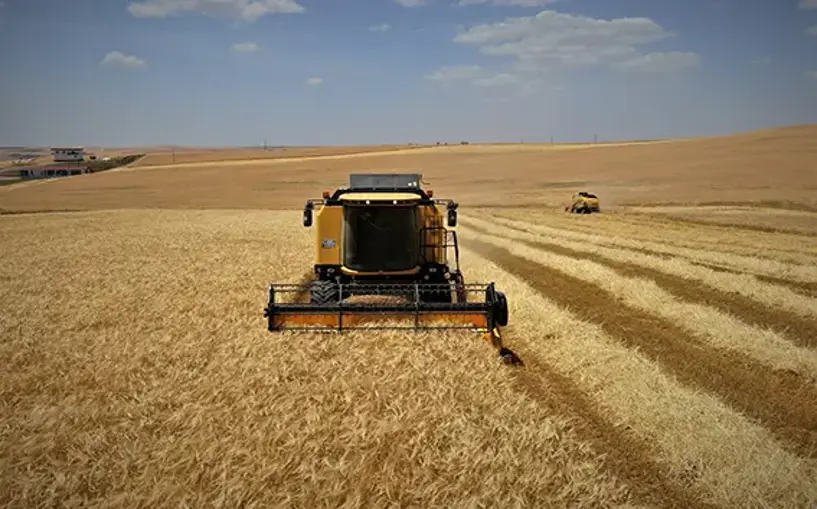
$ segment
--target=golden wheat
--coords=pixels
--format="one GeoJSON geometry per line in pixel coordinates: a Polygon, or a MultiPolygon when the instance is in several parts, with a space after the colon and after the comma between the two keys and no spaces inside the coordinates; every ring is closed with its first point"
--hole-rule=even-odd
{"type": "Polygon", "coordinates": [[[817,262],[817,238],[789,234],[730,229],[720,227],[688,224],[667,220],[660,215],[650,216],[628,213],[602,213],[589,218],[582,218],[558,212],[535,210],[527,210],[522,213],[487,209],[482,211],[492,216],[551,226],[555,228],[605,236],[604,243],[625,240],[656,243],[660,246],[685,248],[720,253],[729,253],[752,257],[769,259],[798,264],[812,264],[817,262]]]}
{"type": "MultiPolygon", "coordinates": [[[[781,334],[750,325],[708,306],[680,301],[648,279],[623,277],[613,270],[591,261],[579,260],[514,243],[508,244],[508,239],[536,239],[534,235],[508,230],[497,225],[484,229],[496,237],[487,237],[484,241],[498,246],[505,245],[511,252],[529,260],[564,272],[583,281],[597,285],[610,293],[611,297],[620,299],[629,305],[666,318],[694,334],[720,347],[744,352],[776,368],[795,371],[809,378],[817,377],[817,352],[811,349],[796,346],[781,334]]],[[[471,236],[479,236],[479,233],[466,227],[460,229],[471,236]]],[[[468,218],[472,223],[478,220],[468,218]]]]}
{"type": "Polygon", "coordinates": [[[0,212],[133,208],[138,210],[0,216],[0,364],[0,505],[11,507],[571,507],[753,508],[817,506],[817,355],[814,340],[817,237],[764,230],[809,228],[812,215],[775,214],[774,221],[757,213],[740,219],[715,211],[733,227],[705,225],[695,209],[661,209],[679,218],[608,212],[623,203],[788,199],[813,208],[814,175],[801,170],[815,165],[814,126],[728,137],[626,146],[523,146],[377,147],[381,152],[354,156],[361,147],[299,149],[275,153],[220,151],[153,154],[124,170],[0,187],[0,212]],[[300,213],[259,209],[301,209],[304,200],[348,182],[348,173],[363,171],[415,171],[420,167],[438,197],[454,197],[463,207],[462,260],[467,282],[493,281],[510,297],[510,325],[502,330],[507,343],[526,363],[521,369],[501,365],[494,350],[477,333],[357,331],[338,334],[268,333],[262,313],[269,281],[300,282],[312,271],[315,231],[301,228],[300,213]],[[602,196],[603,215],[579,216],[555,213],[577,187],[586,187],[602,196]]]}
{"type": "MultiPolygon", "coordinates": [[[[569,379],[593,400],[609,427],[627,430],[648,444],[642,454],[652,454],[677,486],[689,486],[704,499],[728,507],[807,507],[817,502],[817,484],[812,482],[817,472],[814,461],[804,460],[784,450],[766,430],[730,408],[711,395],[683,386],[646,357],[605,334],[598,326],[578,319],[565,309],[549,301],[523,281],[511,276],[496,264],[482,261],[468,250],[463,250],[462,258],[472,280],[495,280],[499,289],[508,293],[511,320],[506,331],[506,339],[528,363],[538,367],[536,358],[569,379]]],[[[506,241],[501,244],[510,251],[517,251],[517,245],[506,241]]],[[[540,376],[542,372],[534,371],[532,376],[540,376]]]]}
{"type": "Polygon", "coordinates": [[[494,223],[474,218],[475,224],[486,226],[497,224],[514,228],[508,232],[530,234],[529,239],[542,238],[557,245],[580,252],[594,253],[611,260],[647,267],[686,279],[693,279],[713,288],[742,295],[763,304],[793,312],[806,317],[817,318],[817,299],[802,295],[783,285],[760,281],[751,274],[737,274],[715,270],[676,258],[666,259],[657,255],[642,253],[628,249],[623,249],[596,244],[593,239],[588,237],[585,242],[577,240],[565,240],[574,238],[573,232],[563,232],[559,234],[553,234],[553,228],[497,218],[494,223]]]}
{"type": "MultiPolygon", "coordinates": [[[[813,264],[803,264],[787,263],[776,260],[708,250],[668,246],[661,242],[636,241],[626,237],[599,235],[559,228],[554,228],[540,224],[532,226],[540,234],[580,242],[588,246],[610,246],[621,247],[661,254],[684,257],[690,260],[715,264],[719,266],[732,268],[746,272],[812,283],[817,282],[817,267],[813,264]]],[[[495,221],[505,224],[515,225],[526,224],[522,222],[496,217],[495,221]]]]}
{"type": "Polygon", "coordinates": [[[342,335],[268,333],[262,315],[267,281],[298,281],[311,264],[312,231],[301,228],[298,213],[215,211],[101,212],[0,217],[4,253],[2,299],[1,383],[0,500],[5,507],[92,506],[117,507],[254,506],[345,507],[407,505],[427,507],[523,506],[580,507],[628,505],[628,488],[603,467],[603,460],[572,433],[570,419],[552,413],[518,391],[492,349],[475,333],[350,333],[342,335]]]}

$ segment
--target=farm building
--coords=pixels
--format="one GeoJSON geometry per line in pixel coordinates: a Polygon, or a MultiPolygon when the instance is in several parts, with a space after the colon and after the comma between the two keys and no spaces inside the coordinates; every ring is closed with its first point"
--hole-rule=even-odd
{"type": "Polygon", "coordinates": [[[80,162],[84,160],[85,154],[83,147],[52,147],[51,151],[54,162],[80,162]]]}
{"type": "Polygon", "coordinates": [[[92,173],[91,169],[87,166],[81,165],[49,165],[24,169],[19,170],[19,176],[23,179],[35,179],[54,178],[92,173]]]}

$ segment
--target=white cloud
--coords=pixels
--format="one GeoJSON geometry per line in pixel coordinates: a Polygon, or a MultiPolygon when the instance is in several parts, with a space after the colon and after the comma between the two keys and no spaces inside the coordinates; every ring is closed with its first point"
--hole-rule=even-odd
{"type": "Polygon", "coordinates": [[[100,65],[106,65],[130,68],[146,67],[147,63],[145,60],[132,55],[127,55],[119,51],[111,51],[104,57],[100,63],[100,65]]]}
{"type": "Polygon", "coordinates": [[[475,65],[458,65],[454,66],[444,66],[431,73],[424,77],[429,80],[447,83],[464,80],[469,81],[484,77],[485,71],[482,67],[475,65]]]}
{"type": "Polygon", "coordinates": [[[653,52],[627,61],[617,62],[612,66],[619,70],[626,71],[664,73],[676,72],[682,70],[700,66],[700,58],[696,53],[688,52],[653,52]]]}
{"type": "Polygon", "coordinates": [[[798,5],[799,9],[807,10],[812,9],[817,9],[817,0],[801,0],[798,5]]]}
{"type": "Polygon", "coordinates": [[[769,65],[771,62],[771,57],[767,56],[763,56],[756,59],[752,61],[752,64],[756,65],[765,66],[769,65]]]}
{"type": "Polygon", "coordinates": [[[310,86],[315,86],[320,85],[323,83],[323,79],[318,77],[311,77],[307,79],[306,84],[310,86]]]}
{"type": "Polygon", "coordinates": [[[417,7],[421,6],[426,5],[426,0],[394,0],[395,2],[404,7],[410,8],[413,7],[417,7]]]}
{"type": "Polygon", "coordinates": [[[815,25],[810,27],[806,30],[806,34],[812,36],[817,36],[817,25],[815,25]]]}
{"type": "Polygon", "coordinates": [[[816,80],[817,80],[817,70],[813,71],[810,71],[806,73],[807,76],[816,80]]]}
{"type": "Polygon", "coordinates": [[[478,78],[474,80],[474,84],[481,87],[490,88],[494,88],[505,87],[520,84],[522,81],[519,76],[507,73],[499,73],[494,75],[478,78]]]}
{"type": "Polygon", "coordinates": [[[424,76],[428,80],[436,82],[445,87],[464,84],[474,86],[481,94],[486,93],[490,97],[494,94],[499,94],[506,97],[510,95],[516,97],[523,95],[550,90],[548,84],[535,77],[525,77],[509,72],[492,72],[478,65],[456,65],[442,67],[424,76]]]}
{"type": "Polygon", "coordinates": [[[306,10],[294,0],[145,0],[138,2],[131,2],[128,6],[129,12],[136,17],[151,17],[164,18],[170,16],[182,14],[197,14],[219,19],[235,19],[253,22],[262,17],[267,15],[304,12],[306,10]]]}
{"type": "Polygon", "coordinates": [[[231,45],[231,50],[235,52],[255,52],[261,50],[258,44],[250,42],[245,42],[243,43],[236,43],[231,45]]]}
{"type": "MultiPolygon", "coordinates": [[[[452,65],[440,68],[426,75],[426,79],[438,82],[444,85],[463,84],[473,85],[480,91],[515,97],[558,93],[564,90],[559,85],[561,72],[583,67],[598,66],[620,71],[658,74],[682,71],[700,66],[700,57],[697,53],[681,51],[655,52],[644,51],[644,45],[672,38],[673,34],[649,18],[622,18],[607,20],[578,15],[565,14],[547,10],[533,16],[507,18],[503,21],[475,26],[463,30],[453,39],[456,43],[472,46],[484,55],[497,57],[496,66],[452,65]]],[[[474,2],[482,0],[464,0],[474,2]]]]}
{"type": "Polygon", "coordinates": [[[644,54],[637,46],[668,39],[675,35],[649,18],[621,18],[608,20],[549,11],[543,11],[534,16],[510,18],[500,22],[475,26],[461,32],[453,39],[457,43],[476,46],[482,54],[513,59],[518,70],[533,72],[551,71],[555,69],[596,65],[627,67],[675,69],[678,65],[689,67],[697,58],[694,54],[677,52],[644,54]]]}
{"type": "Polygon", "coordinates": [[[369,27],[369,31],[374,32],[385,32],[390,30],[391,26],[387,23],[383,23],[378,25],[373,25],[369,27]]]}

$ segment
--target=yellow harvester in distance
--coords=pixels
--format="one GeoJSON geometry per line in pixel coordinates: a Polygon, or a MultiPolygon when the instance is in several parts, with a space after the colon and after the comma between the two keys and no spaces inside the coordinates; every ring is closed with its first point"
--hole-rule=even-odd
{"type": "Polygon", "coordinates": [[[573,213],[587,214],[600,212],[600,199],[594,194],[583,191],[579,191],[572,196],[572,204],[568,207],[566,207],[566,211],[573,213]]]}

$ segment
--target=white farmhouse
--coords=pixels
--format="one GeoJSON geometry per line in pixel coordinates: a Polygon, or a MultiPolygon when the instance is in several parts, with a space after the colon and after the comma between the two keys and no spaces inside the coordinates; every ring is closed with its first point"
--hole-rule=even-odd
{"type": "Polygon", "coordinates": [[[83,147],[52,147],[51,149],[53,160],[56,162],[80,162],[84,160],[85,155],[83,147]]]}

